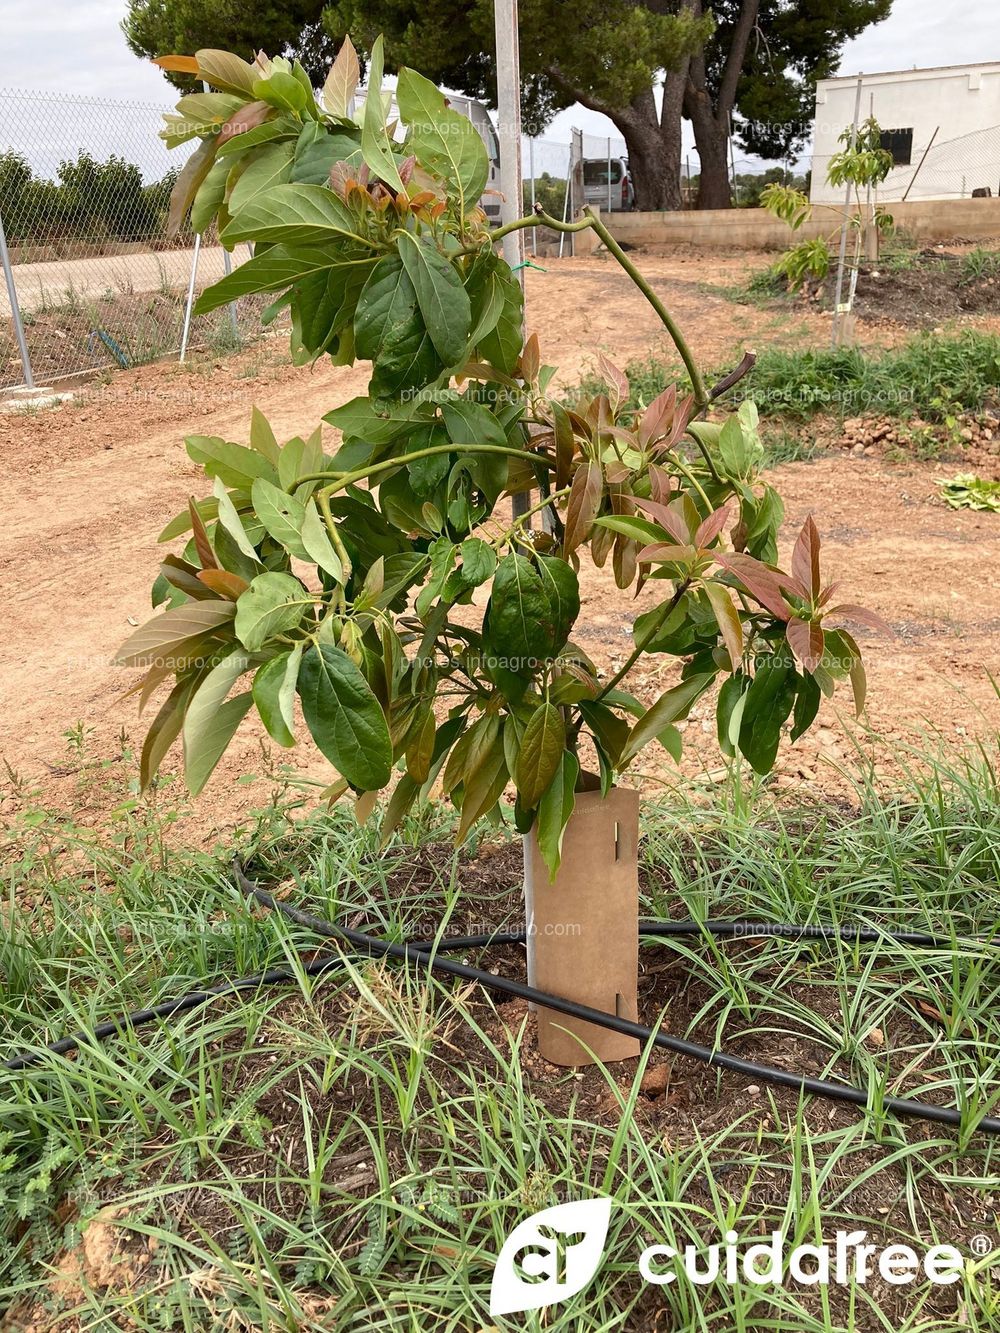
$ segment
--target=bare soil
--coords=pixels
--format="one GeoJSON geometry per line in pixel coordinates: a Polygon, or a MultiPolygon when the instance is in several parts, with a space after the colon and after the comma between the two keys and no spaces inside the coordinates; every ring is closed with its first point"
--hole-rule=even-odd
{"type": "MultiPolygon", "coordinates": [[[[145,728],[132,700],[121,700],[134,676],[107,664],[120,643],[150,612],[149,591],[161,554],[156,535],[192,494],[205,492],[204,479],[184,451],[183,436],[194,433],[245,439],[252,403],[264,410],[281,438],[311,431],[330,408],[365,390],[368,367],[296,369],[286,364],[284,336],[274,335],[238,356],[125,370],[58,407],[26,415],[0,415],[0,442],[6,474],[0,593],[5,629],[0,654],[5,707],[0,717],[0,754],[17,777],[4,780],[8,797],[25,789],[99,813],[113,795],[81,780],[79,763],[68,757],[63,734],[82,721],[91,729],[87,750],[91,762],[121,755],[123,730],[138,744],[145,728]]],[[[922,730],[955,740],[996,727],[1000,714],[988,674],[1000,670],[1000,526],[995,515],[950,510],[935,498],[940,465],[891,462],[875,453],[858,458],[837,449],[772,475],[787,500],[786,544],[810,511],[818,517],[830,576],[842,578],[844,595],[876,609],[896,631],[889,642],[862,634],[870,659],[871,690],[866,729],[843,729],[828,705],[819,728],[783,752],[775,781],[826,790],[843,787],[837,769],[850,759],[853,737],[887,761],[922,730]]],[[[546,359],[560,366],[559,383],[572,386],[591,365],[595,343],[621,363],[666,351],[654,315],[610,262],[594,259],[549,261],[547,275],[528,270],[529,327],[537,322],[546,359]]],[[[703,363],[736,361],[745,345],[815,343],[828,337],[829,322],[817,310],[775,317],[756,308],[735,308],[708,285],[729,285],[754,257],[689,256],[645,260],[645,269],[679,319],[703,363]]],[[[179,836],[200,839],[227,828],[259,800],[260,789],[233,779],[259,773],[269,745],[263,732],[247,724],[196,807],[180,820],[179,836]]],[[[604,669],[619,666],[629,651],[631,621],[653,595],[645,592],[637,604],[615,587],[608,571],[587,572],[577,638],[604,669]]],[[[716,764],[711,702],[704,701],[687,725],[687,771],[716,764]]],[[[647,659],[635,678],[637,693],[649,697],[671,683],[672,662],[647,659]]],[[[294,765],[313,777],[326,778],[328,766],[307,741],[291,754],[294,765]]],[[[638,776],[654,788],[669,778],[669,770],[650,758],[638,776]]],[[[336,433],[325,427],[329,449],[336,433]]]]}
{"type": "MultiPolygon", "coordinates": [[[[879,262],[865,262],[859,267],[853,310],[856,317],[870,326],[887,325],[910,329],[932,329],[949,322],[966,323],[978,316],[1000,316],[1000,273],[987,271],[978,277],[970,275],[962,263],[974,246],[957,242],[928,246],[897,264],[888,249],[879,262]]],[[[836,266],[822,281],[808,280],[794,297],[778,290],[769,308],[816,308],[829,313],[835,304],[836,266]]]]}
{"type": "Polygon", "coordinates": [[[972,314],[1000,314],[1000,276],[988,274],[978,278],[967,276],[961,256],[934,247],[919,252],[912,267],[895,270],[880,264],[865,265],[859,272],[855,303],[856,315],[867,320],[888,320],[916,328],[931,328],[946,321],[972,314]]]}

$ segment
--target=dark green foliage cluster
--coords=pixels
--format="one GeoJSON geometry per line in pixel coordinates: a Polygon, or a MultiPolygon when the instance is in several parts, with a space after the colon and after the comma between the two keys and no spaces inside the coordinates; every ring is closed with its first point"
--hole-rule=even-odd
{"type": "Polygon", "coordinates": [[[11,151],[0,154],[0,197],[3,201],[3,226],[9,243],[46,243],[65,238],[97,240],[139,241],[164,233],[169,197],[177,175],[173,172],[154,184],[144,186],[139,166],[113,155],[101,163],[83,149],[75,160],[59,164],[56,181],[37,179],[25,157],[11,151]]]}
{"type": "Polygon", "coordinates": [[[329,799],[353,792],[363,814],[391,786],[384,836],[438,783],[457,808],[460,841],[481,818],[496,819],[505,790],[514,786],[516,828],[534,830],[553,875],[578,788],[610,789],[619,774],[652,741],[680,756],[680,722],[721,676],[726,679],[717,708],[721,749],[767,772],[785,728],[801,735],[839,679],[849,678],[860,709],[865,685],[858,646],[838,621],[866,619],[858,607],[831,604],[832,587],[820,578],[818,531],[810,518],[800,533],[789,574],[776,567],[781,498],[758,479],[763,452],[752,402],[720,424],[703,421],[710,395],[672,317],[599,220],[539,219],[555,229],[593,227],[669,329],[691,382],[690,395],[671,385],[639,405],[623,372],[603,361],[608,390],[567,405],[548,391],[555,369],[542,363],[538,337],[524,338],[521,287],[499,253],[479,202],[489,174],[483,140],[427,79],[403,67],[395,93],[403,132],[394,134],[380,89],[384,58],[380,39],[371,50],[369,94],[352,115],[361,64],[345,42],[317,100],[301,64],[208,50],[162,62],[217,89],[183,97],[163,133],[169,144],[199,140],[177,184],[171,206],[178,225],[189,208],[196,231],[216,223],[224,246],[251,241],[255,256],[200,297],[201,312],[248,293],[269,292],[276,310],[288,307],[296,362],[370,360],[369,391],[326,415],[342,436],[335,454],[324,453],[320,434],[279,443],[264,418],[255,413],[247,446],[216,437],[191,437],[186,447],[214,485],[165,528],[162,540],[186,536],[186,549],[163,560],[153,602],[167,607],[123,645],[121,664],[144,668],[142,700],[171,684],[142,748],[142,781],[150,782],[174,739],[182,739],[187,786],[198,793],[251,708],[279,746],[294,745],[298,708],[314,742],[337,770],[329,799]],[[609,562],[619,589],[663,586],[664,593],[634,625],[634,646],[623,666],[606,680],[574,638],[583,554],[599,567],[609,562]],[[679,680],[649,706],[627,691],[627,673],[646,652],[675,658],[679,680]],[[548,521],[541,532],[502,510],[503,497],[535,492],[548,521]]]}

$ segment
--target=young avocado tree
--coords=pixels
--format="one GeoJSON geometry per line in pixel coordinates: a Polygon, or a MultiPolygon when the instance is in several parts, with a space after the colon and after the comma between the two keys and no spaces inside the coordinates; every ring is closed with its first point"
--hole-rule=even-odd
{"type": "MultiPolygon", "coordinates": [[[[274,292],[271,313],[288,308],[295,362],[371,360],[370,390],[325,417],[343,439],[328,455],[318,433],[281,444],[257,411],[246,444],[195,435],[186,446],[213,486],[164,529],[161,540],[188,538],[182,554],[164,557],[152,597],[160,611],[124,644],[117,661],[146,671],[137,687],[143,704],[170,683],[141,750],[141,782],[148,784],[178,737],[190,791],[199,793],[251,709],[279,746],[294,745],[297,696],[306,729],[337,773],[327,797],[353,796],[363,817],[385,791],[384,838],[414,803],[438,789],[458,807],[458,842],[481,820],[499,820],[503,795],[513,787],[513,821],[526,840],[531,979],[584,1002],[634,1016],[637,961],[637,796],[617,787],[618,776],[650,744],[680,757],[679,723],[722,676],[716,707],[720,748],[766,774],[785,728],[800,737],[838,680],[850,678],[859,711],[866,691],[860,651],[843,622],[871,617],[836,601],[820,570],[820,539],[811,516],[796,540],[789,573],[777,567],[781,498],[756,476],[762,455],[753,403],[712,424],[702,417],[753,358],[709,391],[670,313],[597,218],[545,225],[593,229],[663,321],[691,381],[636,407],[625,374],[604,361],[608,392],[568,405],[549,390],[554,368],[542,364],[538,337],[522,338],[522,295],[479,206],[488,164],[479,134],[419,73],[403,68],[395,95],[404,131],[387,123],[386,99],[370,94],[357,121],[351,115],[359,62],[345,42],[318,100],[299,65],[260,56],[253,65],[218,50],[163,59],[219,90],[182,97],[164,135],[171,144],[200,140],[176,187],[174,220],[190,210],[198,230],[216,220],[224,246],[251,241],[255,256],[200,297],[203,312],[250,292],[274,292]],[[582,563],[611,564],[618,588],[663,590],[633,624],[634,646],[620,669],[604,678],[573,637],[582,563]],[[626,690],[630,670],[647,654],[677,662],[676,681],[649,707],[626,690]],[[531,490],[541,499],[513,521],[504,497],[531,490]],[[545,510],[545,531],[528,522],[545,510]]],[[[635,1051],[634,1042],[559,1018],[547,1025],[539,1014],[542,1050],[565,1063],[635,1051]]],[[[381,87],[381,43],[371,53],[370,88],[381,87]]]]}
{"type": "MultiPolygon", "coordinates": [[[[853,201],[838,224],[827,236],[804,240],[789,248],[773,266],[773,272],[786,278],[789,290],[798,291],[809,278],[819,282],[827,277],[830,268],[832,239],[843,226],[850,226],[855,236],[847,309],[852,307],[862,253],[877,261],[880,234],[893,226],[893,218],[883,207],[867,203],[862,198],[862,188],[868,193],[884,181],[893,166],[892,153],[881,146],[882,130],[875,118],[870,118],[857,127],[848,126],[837,141],[844,146],[829,159],[826,178],[828,184],[835,187],[849,187],[853,201]]],[[[761,192],[761,205],[795,231],[813,216],[809,197],[793,186],[773,181],[761,192]]]]}

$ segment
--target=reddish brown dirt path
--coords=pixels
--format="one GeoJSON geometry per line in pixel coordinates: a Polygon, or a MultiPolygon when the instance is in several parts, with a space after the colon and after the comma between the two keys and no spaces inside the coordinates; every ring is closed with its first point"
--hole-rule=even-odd
{"type": "MultiPolygon", "coordinates": [[[[98,759],[116,754],[122,727],[138,742],[144,730],[132,700],[120,701],[133,675],[106,665],[119,644],[149,613],[148,593],[160,555],[156,534],[187,498],[208,488],[183,451],[183,435],[209,432],[244,439],[252,403],[261,407],[281,437],[311,431],[328,409],[365,389],[366,367],[299,370],[286,366],[284,340],[274,338],[226,362],[151,366],[120,374],[60,408],[23,416],[0,416],[0,440],[6,477],[0,563],[0,603],[2,607],[0,755],[21,779],[51,800],[90,805],[96,817],[114,797],[107,784],[91,791],[73,774],[62,734],[81,720],[93,728],[88,754],[98,759]]],[[[996,726],[1000,718],[987,671],[1000,671],[996,646],[1000,617],[1000,521],[993,515],[950,511],[934,500],[935,465],[902,466],[837,453],[781,469],[777,479],[788,503],[789,531],[813,510],[824,536],[828,568],[844,580],[844,593],[877,609],[900,635],[888,644],[866,634],[872,665],[870,725],[894,746],[919,727],[936,726],[950,739],[996,726]]],[[[548,274],[529,273],[529,326],[539,325],[545,359],[560,365],[562,383],[572,385],[592,361],[595,343],[622,364],[664,347],[654,315],[608,260],[547,261],[548,274]]],[[[795,318],[729,304],[705,285],[739,282],[754,256],[639,260],[684,327],[701,362],[720,365],[746,345],[819,343],[829,335],[827,319],[811,310],[795,318]]],[[[226,825],[263,797],[259,787],[234,786],[236,776],[261,770],[260,734],[247,727],[186,825],[193,837],[226,825]]],[[[634,606],[602,573],[588,576],[578,639],[607,667],[624,659],[634,606]]],[[[848,746],[831,715],[824,728],[785,753],[780,765],[787,780],[826,783],[816,759],[846,756],[848,746]]],[[[687,726],[693,761],[715,764],[707,705],[687,726]]],[[[305,746],[291,754],[296,765],[324,779],[329,769],[305,746]]],[[[643,667],[636,692],[652,694],[661,682],[658,662],[643,667]]],[[[3,778],[8,802],[18,785],[3,778]]]]}

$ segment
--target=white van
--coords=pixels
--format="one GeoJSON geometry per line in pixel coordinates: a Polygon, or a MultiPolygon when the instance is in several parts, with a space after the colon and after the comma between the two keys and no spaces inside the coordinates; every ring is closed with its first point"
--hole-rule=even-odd
{"type": "MultiPolygon", "coordinates": [[[[446,102],[449,107],[469,120],[482,138],[489,158],[489,175],[484,193],[480,200],[480,206],[491,224],[498,225],[500,220],[500,154],[498,138],[488,111],[483,102],[456,94],[444,93],[446,102]]],[[[395,137],[400,140],[405,136],[405,128],[398,123],[399,114],[394,92],[392,92],[388,119],[397,121],[395,137]]],[[[354,108],[351,114],[357,117],[367,95],[367,89],[361,87],[356,94],[354,108]]]]}
{"type": "Polygon", "coordinates": [[[585,201],[589,205],[597,205],[604,211],[631,211],[635,206],[634,191],[626,157],[614,156],[610,158],[586,158],[583,162],[583,177],[585,201]]]}

